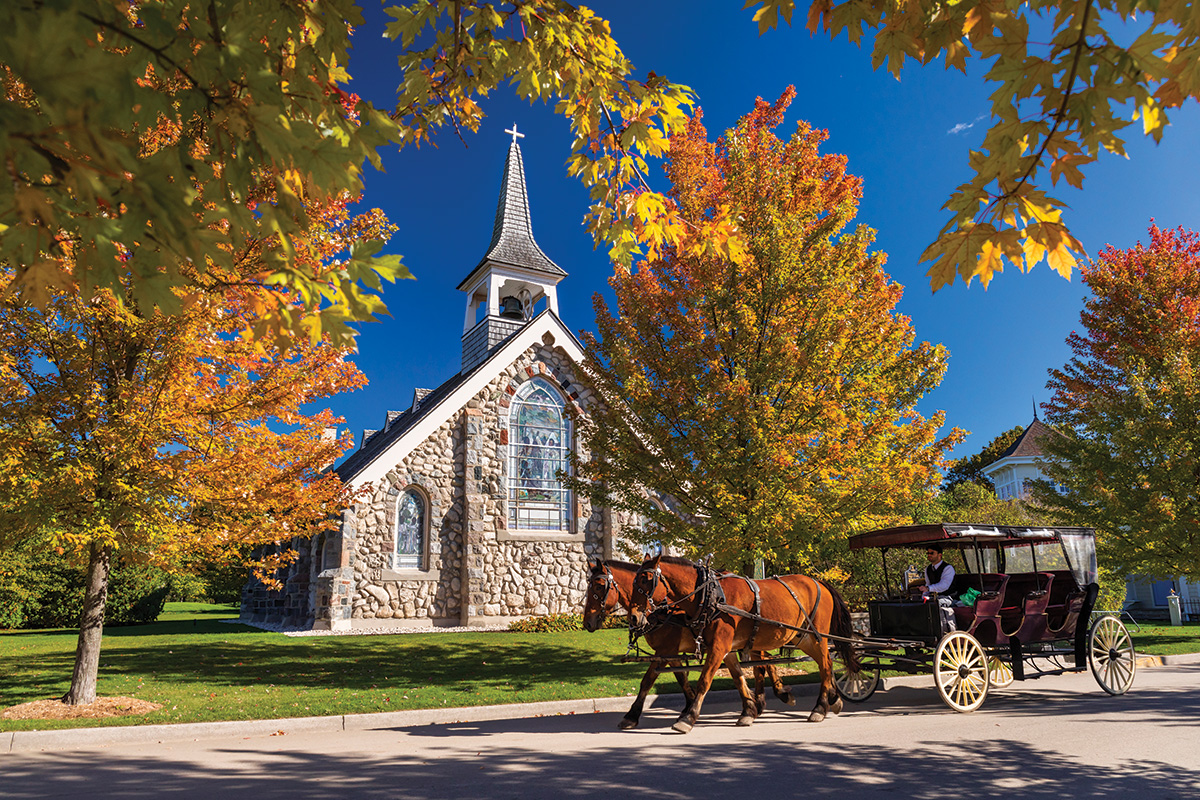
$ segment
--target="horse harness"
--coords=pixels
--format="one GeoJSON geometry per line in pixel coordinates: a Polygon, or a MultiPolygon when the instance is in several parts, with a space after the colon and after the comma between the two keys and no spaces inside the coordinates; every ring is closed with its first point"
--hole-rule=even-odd
{"type": "MultiPolygon", "coordinates": [[[[750,612],[723,603],[718,606],[720,611],[739,617],[751,619],[753,624],[750,638],[744,650],[747,658],[762,623],[773,625],[804,635],[810,635],[819,641],[822,636],[813,623],[811,617],[791,587],[779,575],[768,578],[782,585],[796,604],[800,614],[801,622],[800,626],[792,626],[779,621],[763,618],[760,613],[761,599],[757,582],[744,576],[736,576],[747,582],[754,595],[754,604],[750,612]]],[[[812,579],[817,589],[817,596],[813,606],[814,614],[821,601],[822,583],[818,580],[812,579]]]]}
{"type": "MultiPolygon", "coordinates": [[[[793,589],[779,575],[769,578],[782,585],[795,602],[800,613],[801,623],[799,627],[761,617],[761,597],[758,582],[747,577],[725,572],[721,573],[701,564],[696,564],[696,587],[691,593],[673,601],[666,601],[654,609],[648,616],[646,624],[635,630],[631,625],[630,632],[631,644],[640,636],[665,624],[680,625],[689,629],[696,643],[696,656],[699,657],[703,649],[703,631],[713,619],[722,612],[752,620],[753,625],[750,638],[746,648],[746,659],[762,623],[770,624],[820,639],[821,635],[793,589]],[[741,578],[753,593],[754,601],[750,612],[728,605],[720,580],[725,577],[741,578]],[[678,603],[692,597],[696,598],[697,610],[695,617],[673,609],[678,603]]],[[[661,569],[656,566],[648,596],[652,598],[662,579],[661,569]]],[[[813,610],[820,606],[822,588],[821,581],[813,579],[818,591],[813,610]]]]}
{"type": "Polygon", "coordinates": [[[617,588],[616,580],[608,564],[602,562],[604,577],[604,582],[602,588],[589,589],[589,593],[592,599],[599,604],[602,611],[605,609],[606,602],[608,595],[613,589],[617,588]]]}
{"type": "MultiPolygon", "coordinates": [[[[714,618],[720,614],[726,599],[720,580],[731,573],[720,573],[702,564],[695,564],[696,578],[694,591],[675,600],[667,600],[657,606],[648,614],[646,623],[639,627],[630,626],[630,640],[632,645],[638,637],[665,625],[673,625],[688,628],[696,644],[695,656],[699,658],[703,650],[703,631],[714,618]],[[697,608],[696,616],[691,616],[677,608],[679,602],[695,597],[697,608]]],[[[662,570],[656,566],[652,574],[653,581],[646,595],[652,599],[662,579],[662,570]]]]}

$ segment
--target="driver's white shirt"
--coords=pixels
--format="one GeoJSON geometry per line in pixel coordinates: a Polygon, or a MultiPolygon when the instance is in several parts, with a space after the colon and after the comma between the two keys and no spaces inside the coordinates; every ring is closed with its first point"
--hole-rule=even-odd
{"type": "MultiPolygon", "coordinates": [[[[923,595],[928,596],[928,594],[935,592],[941,594],[949,590],[955,576],[955,571],[952,565],[946,563],[942,572],[940,580],[933,584],[927,585],[923,595]]],[[[925,574],[928,579],[928,567],[925,574]]],[[[936,566],[936,563],[929,566],[936,566]]]]}

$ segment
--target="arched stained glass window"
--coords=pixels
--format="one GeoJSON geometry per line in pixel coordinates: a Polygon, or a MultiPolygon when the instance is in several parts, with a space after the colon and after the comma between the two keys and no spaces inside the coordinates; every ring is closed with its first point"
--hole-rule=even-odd
{"type": "Polygon", "coordinates": [[[426,522],[426,504],[421,494],[417,490],[409,489],[400,494],[397,507],[394,569],[424,569],[426,522]]]}
{"type": "Polygon", "coordinates": [[[559,473],[568,474],[571,439],[569,422],[564,413],[564,401],[554,387],[544,379],[536,378],[523,384],[516,393],[510,410],[509,427],[509,502],[508,521],[511,528],[519,530],[569,531],[571,520],[569,491],[558,478],[559,473]]]}

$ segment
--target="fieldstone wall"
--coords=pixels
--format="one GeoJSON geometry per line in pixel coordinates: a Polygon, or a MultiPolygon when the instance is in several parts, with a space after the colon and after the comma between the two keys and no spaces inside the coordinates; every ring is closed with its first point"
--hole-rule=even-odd
{"type": "Polygon", "coordinates": [[[247,622],[280,624],[288,627],[301,628],[312,627],[314,620],[314,609],[311,600],[311,589],[314,577],[313,541],[298,538],[285,545],[271,547],[276,553],[286,549],[294,550],[297,556],[289,565],[279,570],[275,577],[281,584],[279,588],[269,588],[261,581],[252,577],[242,589],[241,598],[240,619],[247,622]]]}
{"type": "Polygon", "coordinates": [[[372,495],[354,508],[356,531],[351,612],[355,625],[370,620],[424,620],[453,625],[479,618],[502,618],[577,611],[583,606],[587,555],[604,556],[608,525],[604,514],[585,498],[575,498],[573,530],[560,533],[509,531],[507,502],[508,416],[512,397],[521,384],[538,376],[554,385],[583,414],[596,401],[590,389],[583,385],[570,358],[550,340],[528,349],[390,471],[372,495]],[[396,508],[400,493],[414,487],[427,500],[428,530],[425,569],[396,571],[391,568],[396,508]]]}

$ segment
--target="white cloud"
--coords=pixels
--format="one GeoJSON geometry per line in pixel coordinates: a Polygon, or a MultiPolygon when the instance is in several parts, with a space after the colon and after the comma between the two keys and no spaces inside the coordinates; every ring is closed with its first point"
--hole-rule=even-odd
{"type": "Polygon", "coordinates": [[[985,119],[986,115],[981,114],[969,123],[962,122],[958,123],[952,128],[947,131],[947,135],[956,135],[972,128],[979,122],[985,119]]]}

